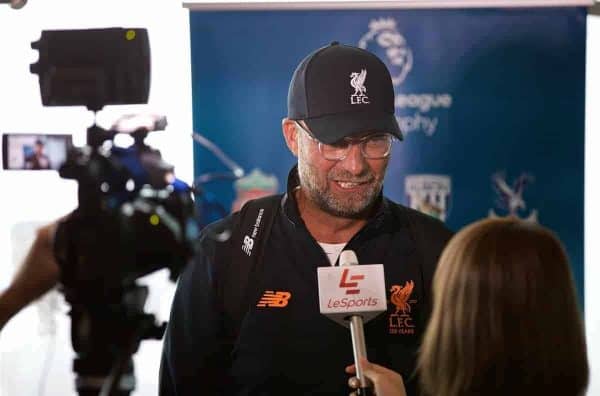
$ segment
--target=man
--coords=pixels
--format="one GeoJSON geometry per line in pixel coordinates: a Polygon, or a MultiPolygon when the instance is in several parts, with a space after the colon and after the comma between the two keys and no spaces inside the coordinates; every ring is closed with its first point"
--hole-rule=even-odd
{"type": "Polygon", "coordinates": [[[50,162],[48,156],[44,152],[44,143],[40,140],[36,140],[34,145],[34,149],[32,153],[28,155],[25,159],[25,169],[38,170],[43,170],[50,169],[50,162]]]}
{"type": "Polygon", "coordinates": [[[223,295],[236,286],[227,283],[226,274],[237,270],[233,252],[242,247],[233,237],[223,243],[213,236],[224,230],[236,230],[241,221],[240,211],[208,227],[200,239],[200,251],[194,263],[188,266],[179,281],[165,338],[161,368],[160,395],[230,394],[235,395],[344,395],[349,393],[344,367],[353,361],[351,338],[348,330],[319,313],[317,271],[318,266],[336,265],[341,249],[355,250],[360,263],[384,263],[386,288],[406,291],[403,306],[396,306],[391,298],[387,311],[365,325],[368,360],[399,372],[406,378],[408,395],[417,394],[413,374],[416,353],[429,313],[431,280],[439,254],[451,234],[439,221],[394,203],[382,196],[383,179],[389,160],[393,138],[402,139],[394,114],[394,92],[389,72],[383,63],[371,53],[357,48],[333,43],[312,53],[300,63],[291,81],[288,97],[288,117],[281,123],[287,147],[298,159],[298,165],[290,171],[287,193],[281,196],[281,204],[264,245],[259,276],[250,285],[258,294],[282,292],[286,300],[277,307],[261,304],[249,293],[248,309],[237,329],[226,312],[223,295]]]}

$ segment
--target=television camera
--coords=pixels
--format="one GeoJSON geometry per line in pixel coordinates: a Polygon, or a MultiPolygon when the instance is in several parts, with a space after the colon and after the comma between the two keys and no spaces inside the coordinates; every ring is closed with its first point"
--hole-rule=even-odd
{"type": "MultiPolygon", "coordinates": [[[[198,231],[191,188],[174,177],[173,167],[162,160],[160,152],[143,142],[150,131],[165,129],[165,117],[124,117],[109,129],[104,129],[95,124],[88,128],[86,147],[71,148],[59,171],[60,177],[77,180],[78,186],[78,207],[61,221],[57,227],[54,250],[61,271],[60,282],[66,300],[71,306],[71,340],[76,355],[73,368],[76,375],[76,387],[79,395],[128,395],[135,387],[132,357],[143,339],[162,337],[166,325],[156,323],[156,318],[142,309],[148,294],[148,288],[137,284],[136,279],[162,268],[168,268],[174,280],[192,256],[198,231]],[[118,133],[129,133],[135,142],[128,148],[118,147],[112,143],[118,133]]],[[[33,48],[39,50],[39,61],[31,66],[31,72],[38,75],[43,106],[85,106],[96,113],[106,105],[147,103],[150,84],[150,52],[147,31],[143,29],[111,28],[107,29],[43,31],[39,41],[32,43],[33,48]]]]}

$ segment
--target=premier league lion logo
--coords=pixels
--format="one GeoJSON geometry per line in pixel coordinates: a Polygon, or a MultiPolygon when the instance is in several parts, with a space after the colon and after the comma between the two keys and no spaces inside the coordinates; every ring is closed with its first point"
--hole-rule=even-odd
{"type": "Polygon", "coordinates": [[[397,29],[396,21],[392,18],[382,18],[371,20],[369,24],[369,31],[358,41],[358,47],[369,50],[374,53],[379,54],[382,59],[386,60],[392,76],[392,81],[394,85],[398,85],[402,83],[412,68],[413,64],[413,54],[411,49],[407,44],[406,39],[401,35],[397,29]]]}

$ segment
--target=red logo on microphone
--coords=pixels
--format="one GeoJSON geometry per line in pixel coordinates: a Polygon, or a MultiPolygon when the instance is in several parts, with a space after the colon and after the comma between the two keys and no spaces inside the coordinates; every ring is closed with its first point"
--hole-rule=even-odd
{"type": "Polygon", "coordinates": [[[361,290],[355,287],[359,286],[357,281],[362,280],[366,277],[363,275],[352,275],[349,277],[350,283],[348,280],[349,269],[343,269],[342,276],[339,285],[339,287],[343,288],[347,288],[346,293],[347,295],[358,294],[361,290]]]}

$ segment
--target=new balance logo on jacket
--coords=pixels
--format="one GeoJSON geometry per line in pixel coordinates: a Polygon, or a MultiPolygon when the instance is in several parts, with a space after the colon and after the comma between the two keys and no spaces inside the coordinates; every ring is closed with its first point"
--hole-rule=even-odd
{"type": "Polygon", "coordinates": [[[254,243],[254,240],[250,237],[246,235],[244,238],[242,248],[243,251],[249,256],[251,255],[254,243]]]}
{"type": "Polygon", "coordinates": [[[282,308],[287,306],[288,302],[291,297],[291,293],[286,291],[276,291],[278,292],[270,291],[265,291],[263,295],[259,301],[256,306],[259,307],[269,307],[282,308]]]}

